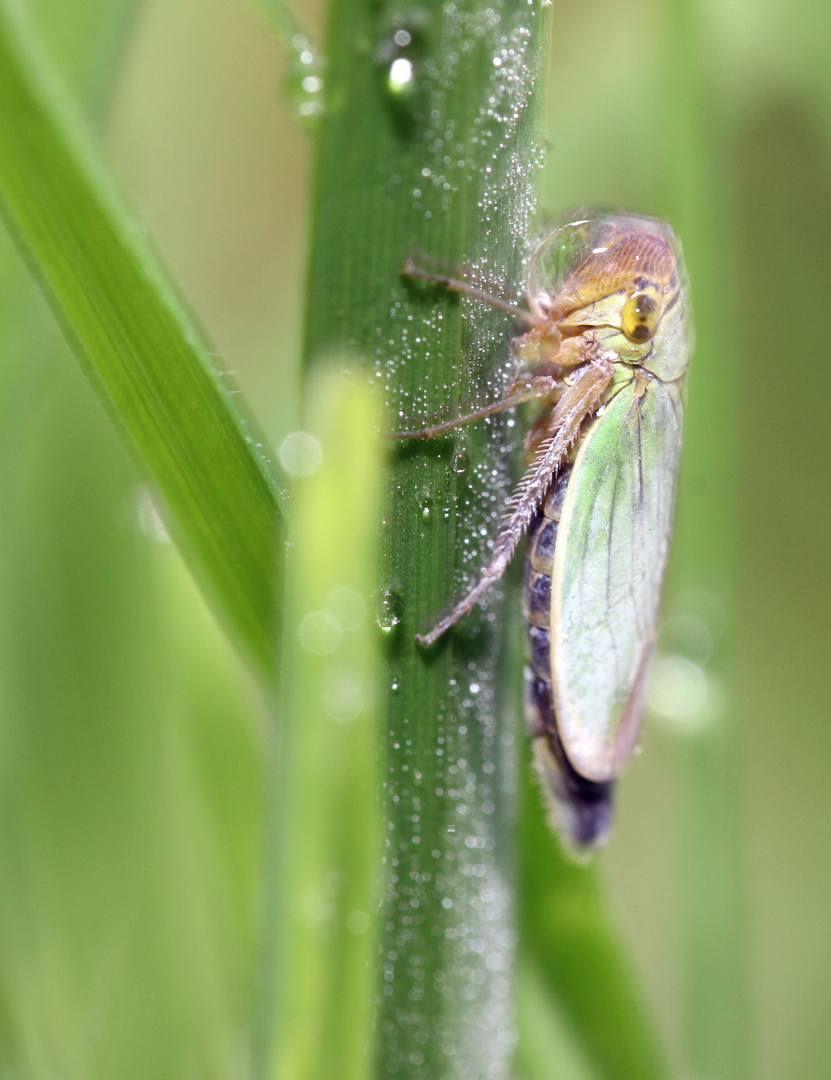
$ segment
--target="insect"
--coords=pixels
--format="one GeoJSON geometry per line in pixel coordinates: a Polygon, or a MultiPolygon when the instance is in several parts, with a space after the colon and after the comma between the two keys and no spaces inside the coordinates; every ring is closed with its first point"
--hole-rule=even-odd
{"type": "Polygon", "coordinates": [[[425,272],[408,262],[405,273],[487,301],[513,314],[526,329],[511,346],[523,370],[501,399],[465,416],[399,436],[426,439],[529,400],[545,407],[526,439],[528,468],[509,503],[488,564],[471,590],[419,641],[428,646],[468,613],[505,571],[524,533],[529,535],[525,596],[530,661],[526,669],[526,713],[537,769],[550,798],[553,822],[568,847],[580,855],[605,843],[611,826],[614,783],[637,747],[647,670],[656,632],[662,582],[671,533],[684,404],[684,382],[692,351],[688,295],[680,247],[670,227],[659,220],[626,213],[581,211],[553,227],[530,257],[527,281],[527,310],[480,292],[468,283],[425,272]]]}

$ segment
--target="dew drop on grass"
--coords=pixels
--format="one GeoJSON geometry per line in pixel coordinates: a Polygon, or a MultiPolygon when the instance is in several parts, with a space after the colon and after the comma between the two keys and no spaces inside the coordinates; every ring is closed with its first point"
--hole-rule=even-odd
{"type": "Polygon", "coordinates": [[[410,120],[416,120],[419,109],[419,85],[424,76],[423,65],[429,45],[428,34],[430,15],[426,9],[416,6],[396,7],[391,14],[382,19],[374,54],[375,63],[382,75],[384,88],[390,103],[396,110],[404,106],[410,120]]]}
{"type": "Polygon", "coordinates": [[[460,450],[455,453],[453,459],[453,470],[458,474],[464,473],[468,469],[470,462],[470,458],[466,451],[460,450]]]}
{"type": "Polygon", "coordinates": [[[422,521],[426,524],[430,521],[431,513],[434,503],[433,497],[429,489],[423,488],[418,491],[417,496],[417,501],[421,514],[422,521]]]}
{"type": "Polygon", "coordinates": [[[403,601],[399,594],[391,590],[383,590],[378,594],[376,610],[376,623],[384,634],[391,634],[400,623],[403,612],[403,601]]]}
{"type": "Polygon", "coordinates": [[[325,89],[324,74],[325,65],[322,56],[312,45],[308,38],[302,33],[294,33],[289,40],[290,62],[284,85],[287,98],[294,107],[297,117],[304,127],[314,130],[324,113],[324,93],[325,89]]]}

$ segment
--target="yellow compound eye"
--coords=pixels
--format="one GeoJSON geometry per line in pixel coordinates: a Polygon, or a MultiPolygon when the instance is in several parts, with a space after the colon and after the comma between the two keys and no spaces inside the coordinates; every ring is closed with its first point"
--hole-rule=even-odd
{"type": "Polygon", "coordinates": [[[662,312],[662,306],[659,300],[652,291],[640,291],[631,295],[624,304],[621,313],[621,328],[626,337],[634,343],[644,343],[652,338],[657,329],[662,312]]]}

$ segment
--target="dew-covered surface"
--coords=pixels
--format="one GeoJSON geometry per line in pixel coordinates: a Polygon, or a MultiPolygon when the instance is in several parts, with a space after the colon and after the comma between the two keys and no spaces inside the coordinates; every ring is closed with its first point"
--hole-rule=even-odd
{"type": "MultiPolygon", "coordinates": [[[[386,837],[380,930],[381,972],[377,1026],[379,1075],[488,1080],[507,1077],[514,1033],[510,1002],[514,936],[512,901],[516,706],[502,679],[500,591],[428,651],[414,644],[484,564],[517,465],[518,421],[510,412],[433,440],[391,445],[391,481],[382,530],[376,618],[386,653],[386,837]]],[[[533,192],[540,151],[534,132],[541,6],[524,2],[456,3],[380,7],[373,22],[345,0],[337,8],[332,40],[357,42],[351,57],[329,53],[319,184],[337,172],[344,180],[338,207],[319,202],[313,244],[309,346],[312,359],[338,348],[366,358],[387,407],[390,430],[415,429],[501,395],[512,375],[512,319],[488,306],[400,276],[405,257],[430,270],[457,275],[512,301],[522,293],[522,269],[535,210],[533,192]]]]}

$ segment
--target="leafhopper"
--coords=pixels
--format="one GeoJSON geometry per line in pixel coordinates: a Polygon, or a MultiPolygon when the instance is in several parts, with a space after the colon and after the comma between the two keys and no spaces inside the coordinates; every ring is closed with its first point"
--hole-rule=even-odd
{"type": "Polygon", "coordinates": [[[468,613],[506,570],[524,533],[529,534],[525,597],[530,659],[526,671],[526,712],[537,768],[550,799],[553,823],[570,849],[583,854],[605,843],[611,826],[614,784],[637,746],[648,665],[655,637],[662,584],[671,533],[684,408],[684,382],[692,351],[688,295],[680,247],[670,227],[660,220],[630,214],[582,211],[552,228],[529,259],[526,309],[490,296],[461,281],[425,272],[408,262],[405,273],[490,302],[512,313],[526,330],[512,344],[522,371],[501,399],[467,415],[401,437],[428,438],[530,400],[545,407],[526,439],[528,469],[510,500],[487,566],[469,592],[419,641],[429,646],[468,613]]]}

